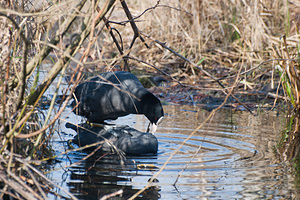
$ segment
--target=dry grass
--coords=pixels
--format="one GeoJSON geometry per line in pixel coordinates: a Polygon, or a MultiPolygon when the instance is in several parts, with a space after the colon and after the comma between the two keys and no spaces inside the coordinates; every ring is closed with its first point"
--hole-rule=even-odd
{"type": "MultiPolygon", "coordinates": [[[[299,32],[300,20],[299,15],[300,5],[299,1],[263,1],[200,1],[188,0],[186,1],[159,1],[131,2],[131,9],[135,16],[139,16],[144,10],[150,9],[138,19],[138,26],[142,32],[154,39],[162,42],[201,67],[207,70],[214,76],[220,78],[225,86],[230,87],[233,81],[238,68],[243,66],[242,75],[239,86],[242,90],[249,91],[260,91],[268,84],[273,91],[283,83],[275,66],[280,66],[286,71],[292,68],[286,68],[291,61],[296,71],[287,73],[289,82],[295,83],[298,76],[299,62],[298,58],[299,54],[300,38],[299,32]],[[291,73],[297,78],[291,78],[291,73]]],[[[151,49],[147,49],[141,42],[136,44],[131,52],[132,55],[152,64],[171,75],[178,80],[193,85],[201,85],[210,79],[192,64],[185,61],[151,40],[145,40],[151,49]]],[[[131,41],[132,35],[130,28],[115,25],[122,33],[124,43],[128,45],[131,41]]],[[[121,10],[111,17],[111,21],[120,21],[121,10]]],[[[293,89],[295,100],[298,96],[297,88],[293,89]]],[[[278,91],[271,94],[266,92],[269,96],[276,97],[278,91]]],[[[135,63],[138,67],[145,68],[143,64],[135,63]]]]}
{"type": "MultiPolygon", "coordinates": [[[[168,74],[174,80],[174,85],[179,85],[178,81],[194,88],[207,84],[212,87],[218,87],[226,93],[235,81],[239,89],[232,92],[261,90],[263,86],[268,84],[275,89],[282,85],[286,95],[295,108],[299,109],[300,102],[299,93],[299,50],[300,2],[295,0],[289,1],[276,0],[270,1],[244,1],[240,0],[226,1],[183,0],[171,1],[128,1],[128,6],[142,37],[145,43],[138,37],[130,48],[134,34],[121,3],[117,0],[113,8],[105,15],[122,49],[117,49],[102,19],[106,11],[105,7],[110,8],[106,1],[97,1],[99,8],[88,1],[71,0],[54,2],[29,0],[9,1],[1,0],[0,5],[0,50],[1,124],[0,167],[6,169],[0,176],[4,186],[1,193],[26,198],[31,188],[17,190],[15,186],[22,183],[13,175],[39,174],[31,168],[26,170],[11,165],[12,161],[23,167],[31,164],[21,160],[27,157],[34,159],[40,159],[51,156],[51,152],[45,144],[51,137],[51,128],[58,118],[71,96],[69,95],[53,118],[37,123],[38,103],[44,92],[52,83],[53,79],[60,73],[71,72],[77,73],[113,70],[118,65],[124,66],[124,57],[132,70],[143,70],[143,72],[156,72],[156,68],[164,74],[168,74]],[[37,81],[39,65],[50,60],[53,66],[44,80],[37,81]],[[15,185],[9,185],[7,181],[10,177],[14,177],[15,185]],[[241,68],[240,79],[236,81],[236,73],[241,68]],[[46,59],[51,53],[52,59],[46,59]],[[276,69],[283,69],[280,73],[276,69]],[[130,53],[129,59],[125,57],[130,53]]],[[[45,193],[38,180],[34,180],[34,198],[43,198],[45,193]]],[[[273,94],[274,98],[279,93],[279,89],[273,94]]],[[[77,76],[74,87],[81,77],[77,76]]],[[[52,112],[53,106],[49,107],[48,113],[52,112]]],[[[75,88],[70,86],[69,93],[75,88]]],[[[47,184],[54,185],[47,180],[47,184]]]]}
{"type": "MultiPolygon", "coordinates": [[[[236,54],[245,52],[244,59],[249,59],[261,61],[271,57],[272,44],[278,44],[279,37],[285,33],[285,24],[286,6],[281,3],[283,2],[278,0],[272,1],[268,1],[264,4],[257,1],[251,1],[247,5],[245,1],[200,1],[188,0],[186,1],[160,1],[156,8],[148,11],[143,16],[139,18],[138,27],[144,32],[161,41],[167,42],[169,46],[196,62],[200,60],[203,56],[208,55],[211,57],[208,52],[219,50],[225,53],[236,52],[232,55],[223,54],[229,60],[237,58],[236,54]],[[270,55],[266,57],[268,50],[270,55]]],[[[157,1],[148,1],[146,2],[129,2],[132,4],[130,8],[133,14],[137,16],[147,9],[156,5],[157,1]]],[[[295,26],[299,22],[295,13],[289,15],[296,17],[290,20],[291,27],[289,32],[295,30],[295,26]]],[[[126,29],[122,35],[129,42],[131,38],[130,30],[126,29]]],[[[110,19],[113,21],[120,21],[121,10],[110,19]]],[[[222,63],[225,59],[220,58],[215,61],[222,63]]],[[[297,11],[297,5],[296,3],[293,10],[297,11]]],[[[167,57],[162,54],[162,58],[167,57]]],[[[119,26],[118,29],[123,29],[119,26]]],[[[294,31],[293,35],[297,34],[294,31]]]]}
{"type": "MultiPolygon", "coordinates": [[[[210,74],[219,79],[225,87],[230,87],[240,66],[243,67],[238,93],[244,94],[262,92],[260,93],[274,98],[279,97],[283,99],[281,90],[274,92],[281,85],[280,74],[276,70],[276,66],[281,65],[284,69],[287,63],[285,59],[293,60],[298,56],[299,37],[296,26],[300,24],[298,14],[299,3],[290,1],[289,5],[285,5],[280,1],[270,1],[262,3],[257,1],[245,3],[245,1],[216,2],[212,1],[186,1],[182,2],[158,1],[148,1],[146,2],[130,2],[130,10],[136,18],[136,22],[147,44],[151,48],[147,48],[138,38],[130,51],[129,49],[133,36],[133,32],[128,22],[121,6],[117,4],[109,20],[117,23],[111,23],[111,26],[119,31],[123,42],[125,52],[129,52],[134,59],[129,60],[131,68],[151,72],[157,71],[152,67],[158,68],[162,71],[171,75],[172,79],[180,80],[182,83],[200,88],[220,88],[201,68],[207,70],[210,74]],[[159,41],[187,58],[190,62],[182,59],[154,41],[159,41]],[[282,37],[285,33],[287,37],[286,47],[282,37]],[[264,91],[264,86],[269,86],[272,91],[264,91]],[[286,53],[287,48],[290,53],[288,57],[286,53]]],[[[122,65],[122,60],[109,34],[104,30],[100,42],[96,43],[90,55],[94,65],[93,70],[104,71],[112,68],[116,63],[122,65]]]]}

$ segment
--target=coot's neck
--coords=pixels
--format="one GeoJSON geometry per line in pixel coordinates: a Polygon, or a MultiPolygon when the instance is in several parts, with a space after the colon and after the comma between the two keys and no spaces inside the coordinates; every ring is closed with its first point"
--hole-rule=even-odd
{"type": "Polygon", "coordinates": [[[151,119],[149,117],[151,113],[154,113],[154,110],[156,106],[159,106],[160,102],[153,94],[148,91],[147,90],[147,94],[146,92],[141,98],[140,104],[144,105],[139,107],[143,110],[140,111],[142,115],[143,113],[151,122],[151,119]]]}

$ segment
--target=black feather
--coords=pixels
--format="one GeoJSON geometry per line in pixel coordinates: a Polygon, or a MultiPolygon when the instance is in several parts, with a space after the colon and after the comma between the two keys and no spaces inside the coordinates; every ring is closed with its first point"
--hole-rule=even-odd
{"type": "Polygon", "coordinates": [[[144,114],[149,119],[151,123],[156,123],[159,118],[163,117],[164,113],[160,100],[146,89],[145,89],[136,76],[129,72],[120,71],[116,72],[109,72],[103,73],[84,82],[78,85],[75,90],[75,100],[71,103],[74,108],[78,103],[78,107],[73,111],[77,114],[86,117],[90,122],[99,123],[104,123],[104,120],[113,119],[130,114],[144,114]]]}

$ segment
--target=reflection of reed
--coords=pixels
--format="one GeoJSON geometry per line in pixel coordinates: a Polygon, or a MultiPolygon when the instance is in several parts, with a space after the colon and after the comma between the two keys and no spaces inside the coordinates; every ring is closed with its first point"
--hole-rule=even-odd
{"type": "MultiPolygon", "coordinates": [[[[189,162],[176,185],[178,191],[192,191],[198,189],[204,193],[198,196],[204,195],[221,196],[225,194],[220,191],[212,190],[211,188],[225,188],[233,186],[238,187],[242,187],[237,191],[246,196],[248,195],[254,198],[260,197],[256,192],[261,191],[265,193],[281,188],[279,193],[285,194],[284,187],[277,184],[286,184],[285,180],[280,181],[277,175],[286,176],[286,174],[277,171],[280,166],[276,165],[275,155],[273,151],[280,132],[284,124],[282,118],[272,112],[266,113],[261,113],[254,117],[248,113],[237,111],[223,110],[214,114],[213,119],[200,130],[197,131],[184,145],[181,149],[174,157],[166,168],[165,172],[159,176],[160,180],[165,179],[170,179],[170,175],[172,171],[180,170],[189,162]],[[196,150],[201,146],[201,151],[196,150]],[[192,157],[196,151],[196,156],[192,157]],[[270,184],[270,188],[265,186],[270,184]]],[[[208,112],[192,106],[165,106],[166,118],[159,128],[157,133],[160,143],[159,147],[164,153],[159,155],[159,159],[167,159],[170,153],[176,149],[180,144],[207,116],[208,112]]]]}

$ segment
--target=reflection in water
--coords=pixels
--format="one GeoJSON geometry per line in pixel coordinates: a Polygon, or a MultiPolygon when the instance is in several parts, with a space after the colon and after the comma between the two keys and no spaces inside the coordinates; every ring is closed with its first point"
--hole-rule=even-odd
{"type": "MultiPolygon", "coordinates": [[[[123,189],[122,199],[127,199],[139,190],[131,186],[132,178],[130,177],[145,176],[136,169],[135,165],[132,161],[128,160],[124,165],[120,165],[118,157],[109,156],[104,158],[97,161],[97,157],[92,157],[83,163],[85,165],[73,167],[71,170],[70,180],[68,186],[73,194],[78,194],[77,197],[81,199],[98,199],[106,194],[110,194],[119,190],[123,189]]],[[[158,187],[152,187],[145,191],[142,195],[142,199],[159,199],[159,191],[158,187]]]]}
{"type": "MultiPolygon", "coordinates": [[[[278,199],[287,199],[295,197],[296,190],[288,168],[283,164],[278,162],[275,157],[274,150],[276,143],[280,138],[280,132],[284,127],[284,117],[278,116],[274,113],[262,113],[257,116],[253,116],[246,112],[235,112],[228,110],[220,110],[213,119],[194,135],[173,158],[162,173],[158,176],[158,180],[153,187],[145,191],[139,198],[144,199],[235,199],[263,199],[267,198],[278,199]]],[[[53,180],[69,190],[80,199],[98,199],[107,194],[123,189],[123,194],[114,199],[126,199],[145,186],[150,178],[164,163],[173,151],[178,148],[181,143],[207,116],[208,112],[196,107],[186,106],[164,106],[166,116],[155,135],[159,141],[159,151],[157,156],[145,157],[128,157],[124,165],[120,165],[119,160],[107,156],[101,159],[93,157],[83,161],[70,168],[64,168],[65,165],[69,165],[83,159],[88,154],[76,152],[60,157],[61,163],[55,164],[54,168],[62,167],[68,171],[55,170],[49,175],[53,180]],[[151,164],[158,168],[150,169],[137,169],[137,164],[151,164]],[[66,177],[65,182],[61,182],[62,176],[66,177]]],[[[146,118],[142,116],[131,115],[117,120],[118,125],[127,124],[139,130],[145,131],[148,123],[146,118]]],[[[64,151],[66,141],[76,133],[64,128],[64,121],[61,125],[61,132],[53,141],[53,145],[58,154],[64,151]]],[[[67,121],[79,124],[82,118],[73,115],[67,108],[64,115],[67,121]]]]}

